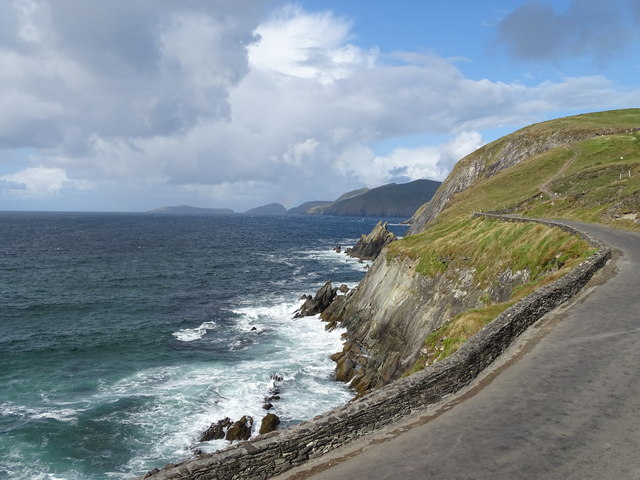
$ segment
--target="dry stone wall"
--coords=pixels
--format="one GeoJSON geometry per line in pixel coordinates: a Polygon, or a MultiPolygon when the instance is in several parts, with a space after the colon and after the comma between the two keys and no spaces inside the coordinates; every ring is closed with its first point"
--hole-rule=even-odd
{"type": "Polygon", "coordinates": [[[559,222],[489,214],[474,214],[516,222],[535,221],[581,235],[599,250],[568,274],[553,283],[538,290],[505,311],[462,346],[455,354],[411,376],[398,380],[363,397],[310,420],[284,430],[262,435],[222,451],[204,455],[149,472],[144,478],[155,480],[175,479],[196,480],[266,479],[328,452],[437,401],[469,384],[484,369],[506,350],[521,333],[545,314],[576,294],[611,256],[611,250],[598,239],[559,222]]]}

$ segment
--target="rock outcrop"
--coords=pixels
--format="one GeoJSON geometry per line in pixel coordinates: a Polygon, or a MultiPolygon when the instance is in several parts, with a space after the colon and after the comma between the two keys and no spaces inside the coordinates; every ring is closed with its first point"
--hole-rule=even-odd
{"type": "Polygon", "coordinates": [[[261,425],[259,430],[259,434],[264,434],[269,433],[276,430],[280,422],[280,420],[278,416],[272,413],[268,413],[261,421],[261,425]]]}
{"type": "Polygon", "coordinates": [[[203,442],[208,441],[221,439],[225,438],[226,432],[233,423],[227,416],[227,418],[220,420],[216,423],[212,423],[210,427],[203,433],[199,439],[199,442],[203,442]]]}
{"type": "Polygon", "coordinates": [[[395,235],[387,229],[387,222],[379,222],[367,236],[363,234],[354,247],[347,249],[345,253],[349,256],[363,260],[373,260],[379,255],[383,248],[393,241],[397,239],[395,235]]]}
{"type": "Polygon", "coordinates": [[[306,296],[303,304],[294,314],[294,318],[299,318],[307,316],[312,316],[322,312],[327,308],[336,297],[338,288],[333,288],[331,282],[327,281],[316,293],[314,297],[306,296]]]}
{"type": "Polygon", "coordinates": [[[241,419],[233,423],[226,432],[225,439],[229,441],[235,441],[248,440],[250,437],[253,424],[253,418],[250,416],[243,416],[241,419]]]}
{"type": "Polygon", "coordinates": [[[382,386],[403,375],[418,359],[425,338],[436,329],[463,311],[483,306],[483,301],[500,302],[509,298],[514,287],[528,281],[527,272],[504,272],[503,277],[510,280],[498,289],[491,285],[481,290],[474,280],[475,270],[471,266],[467,269],[458,269],[430,277],[415,272],[416,260],[398,257],[388,262],[385,249],[373,264],[367,275],[356,289],[344,296],[339,297],[321,316],[328,324],[328,329],[337,325],[347,329],[346,340],[343,351],[333,355],[332,359],[337,362],[336,373],[337,380],[350,382],[359,395],[382,386]]]}
{"type": "Polygon", "coordinates": [[[199,439],[200,442],[223,439],[223,438],[229,441],[246,440],[250,438],[253,424],[253,418],[250,416],[244,416],[239,420],[235,422],[228,418],[228,417],[211,424],[211,426],[203,433],[199,439]]]}

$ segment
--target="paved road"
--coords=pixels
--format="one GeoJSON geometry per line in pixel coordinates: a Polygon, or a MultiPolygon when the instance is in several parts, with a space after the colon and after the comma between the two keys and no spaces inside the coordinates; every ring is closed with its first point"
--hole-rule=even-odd
{"type": "Polygon", "coordinates": [[[542,335],[483,388],[438,416],[391,439],[367,445],[356,455],[334,461],[335,465],[316,467],[312,475],[303,471],[288,478],[321,480],[338,479],[457,479],[536,479],[640,479],[640,235],[593,226],[583,226],[618,250],[613,266],[607,266],[610,278],[584,295],[569,308],[546,319],[546,334],[542,335]]]}

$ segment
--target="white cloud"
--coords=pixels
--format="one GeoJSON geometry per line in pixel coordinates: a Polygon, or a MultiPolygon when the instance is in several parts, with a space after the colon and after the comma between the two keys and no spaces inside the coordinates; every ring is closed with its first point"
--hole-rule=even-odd
{"type": "Polygon", "coordinates": [[[85,190],[89,188],[88,182],[84,181],[71,180],[63,169],[41,166],[28,168],[14,173],[0,176],[0,181],[5,182],[5,188],[15,194],[31,196],[42,196],[59,194],[66,190],[85,190]]]}
{"type": "Polygon", "coordinates": [[[314,13],[306,13],[299,6],[287,5],[276,13],[272,18],[258,27],[255,32],[262,40],[248,47],[249,61],[252,68],[263,70],[305,79],[315,79],[324,84],[349,76],[354,66],[361,65],[371,65],[375,60],[375,55],[348,43],[351,27],[350,22],[335,16],[330,12],[314,13]]]}
{"type": "Polygon", "coordinates": [[[356,147],[344,152],[344,164],[348,170],[365,184],[374,186],[390,182],[396,177],[402,177],[412,180],[426,178],[436,180],[443,180],[457,161],[483,145],[482,137],[478,131],[466,131],[460,133],[450,140],[437,146],[425,146],[414,148],[396,148],[386,155],[377,156],[369,149],[362,147],[356,147]]]}

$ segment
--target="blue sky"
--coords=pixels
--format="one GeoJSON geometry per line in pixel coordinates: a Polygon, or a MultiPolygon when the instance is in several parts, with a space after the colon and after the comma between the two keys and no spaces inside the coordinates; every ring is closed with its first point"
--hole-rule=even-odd
{"type": "Polygon", "coordinates": [[[136,1],[14,0],[0,6],[0,210],[66,210],[141,211],[165,205],[227,207],[239,211],[276,201],[289,208],[308,200],[330,200],[351,189],[424,178],[443,180],[457,160],[482,145],[530,123],[575,113],[640,106],[640,0],[600,0],[451,2],[400,0],[393,2],[306,0],[291,2],[276,0],[140,0],[136,1]]]}

